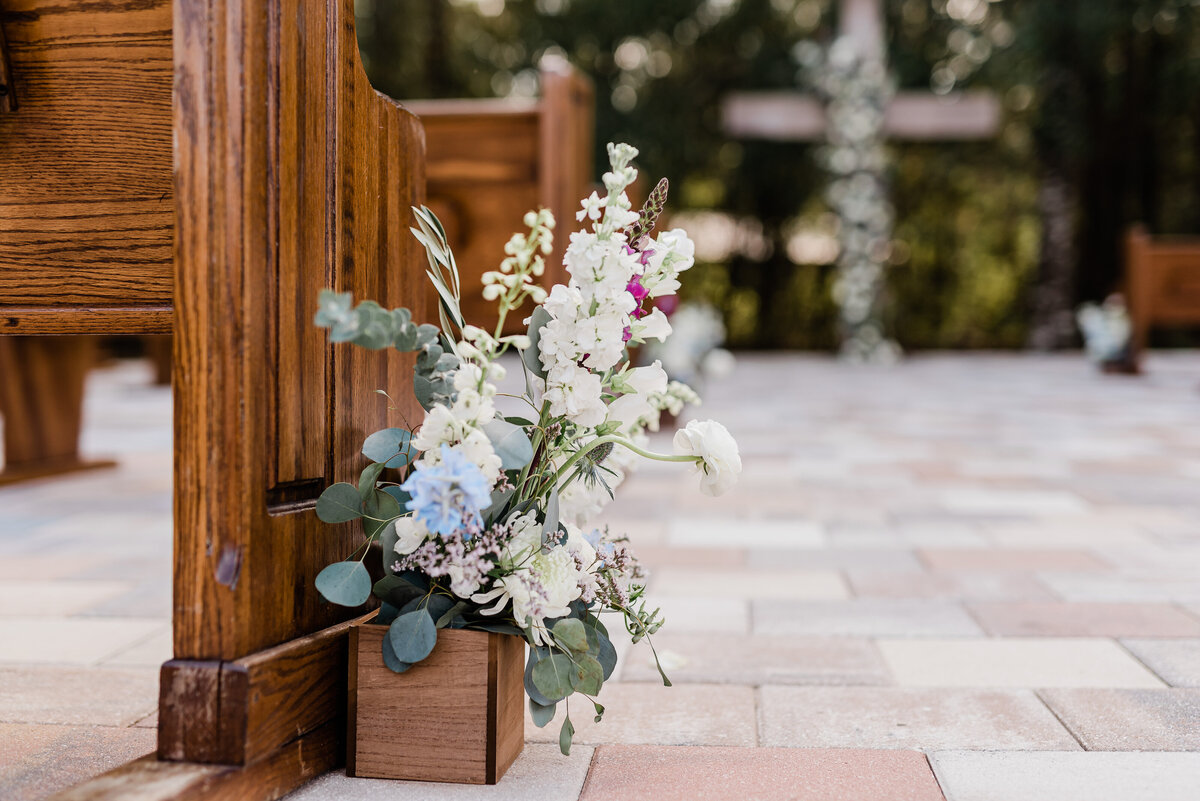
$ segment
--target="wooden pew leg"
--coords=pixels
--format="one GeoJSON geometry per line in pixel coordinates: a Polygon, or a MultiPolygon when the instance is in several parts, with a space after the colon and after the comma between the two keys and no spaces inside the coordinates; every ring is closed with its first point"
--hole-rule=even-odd
{"type": "Polygon", "coordinates": [[[4,469],[0,473],[0,485],[81,470],[113,466],[113,461],[85,461],[79,457],[78,443],[82,420],[84,380],[95,358],[95,339],[90,337],[14,337],[0,337],[0,412],[4,418],[4,469]]]}
{"type": "Polygon", "coordinates": [[[144,336],[143,341],[147,357],[153,366],[155,373],[154,383],[158,386],[170,386],[172,382],[173,358],[173,338],[167,335],[144,336]]]}

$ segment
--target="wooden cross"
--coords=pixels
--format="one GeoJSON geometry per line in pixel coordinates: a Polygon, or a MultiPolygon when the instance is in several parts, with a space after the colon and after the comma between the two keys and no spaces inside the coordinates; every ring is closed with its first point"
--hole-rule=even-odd
{"type": "MultiPolygon", "coordinates": [[[[961,141],[993,138],[999,130],[1001,115],[1000,103],[994,94],[984,91],[971,91],[937,95],[929,92],[899,91],[888,107],[885,118],[885,131],[889,138],[925,141],[961,141]]],[[[817,97],[792,91],[737,92],[726,97],[722,105],[723,128],[726,133],[739,138],[753,138],[780,141],[818,141],[824,138],[826,116],[823,104],[817,97]]],[[[841,0],[839,35],[853,42],[860,55],[887,62],[882,0],[841,0]]]]}

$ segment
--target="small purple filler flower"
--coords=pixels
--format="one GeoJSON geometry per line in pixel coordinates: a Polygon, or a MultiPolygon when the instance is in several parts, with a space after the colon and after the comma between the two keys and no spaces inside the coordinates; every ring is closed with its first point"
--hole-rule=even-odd
{"type": "Polygon", "coordinates": [[[443,536],[481,525],[481,510],[491,504],[491,488],[480,468],[461,454],[444,444],[441,447],[441,464],[418,467],[400,487],[412,497],[406,504],[430,531],[443,536]]]}

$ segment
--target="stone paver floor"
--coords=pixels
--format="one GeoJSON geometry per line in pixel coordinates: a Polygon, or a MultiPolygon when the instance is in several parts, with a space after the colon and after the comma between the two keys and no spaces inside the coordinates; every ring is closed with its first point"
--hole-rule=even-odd
{"type": "MultiPolygon", "coordinates": [[[[660,686],[644,645],[626,647],[616,680],[606,688],[604,723],[579,723],[573,756],[557,756],[557,723],[543,731],[527,723],[527,751],[498,786],[483,788],[358,780],[331,773],[294,794],[293,799],[657,799],[947,799],[951,801],[1195,801],[1200,789],[1200,352],[1154,355],[1143,378],[1104,377],[1075,356],[967,355],[917,357],[894,369],[854,368],[815,356],[743,356],[733,376],[703,389],[708,403],[695,413],[724,421],[742,444],[743,483],[723,499],[705,499],[677,466],[650,464],[626,485],[606,522],[629,533],[653,572],[650,591],[669,621],[655,641],[675,687],[660,686]]],[[[120,456],[120,470],[0,490],[0,798],[30,799],[152,748],[156,666],[169,656],[169,397],[146,386],[140,365],[97,372],[88,409],[87,449],[120,456]]]]}

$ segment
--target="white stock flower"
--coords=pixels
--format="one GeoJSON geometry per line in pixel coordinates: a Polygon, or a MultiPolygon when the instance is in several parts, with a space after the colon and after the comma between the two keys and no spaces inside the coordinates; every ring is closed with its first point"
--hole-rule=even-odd
{"type": "Polygon", "coordinates": [[[716,496],[722,494],[736,484],[742,465],[736,442],[722,424],[710,420],[701,422],[693,420],[683,429],[676,432],[673,442],[676,454],[698,457],[696,468],[701,474],[701,490],[705,495],[716,496]]]}

